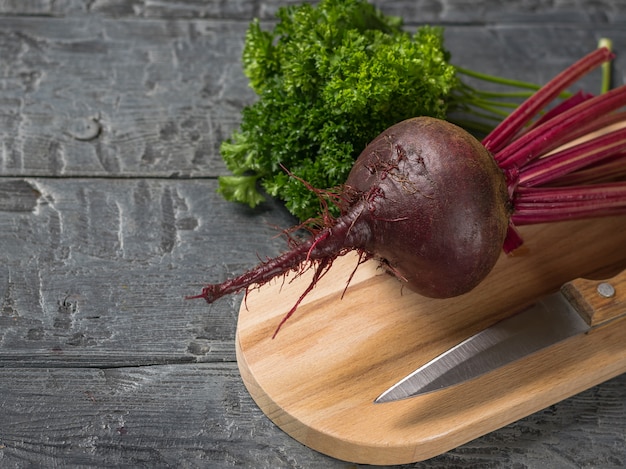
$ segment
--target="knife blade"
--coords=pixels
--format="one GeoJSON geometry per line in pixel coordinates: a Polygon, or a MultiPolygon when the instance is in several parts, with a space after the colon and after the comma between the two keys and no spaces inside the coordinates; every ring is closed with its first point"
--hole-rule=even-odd
{"type": "Polygon", "coordinates": [[[588,334],[593,330],[626,315],[626,269],[609,280],[595,281],[580,278],[567,283],[557,292],[539,299],[532,305],[468,338],[426,363],[392,386],[375,399],[374,403],[385,403],[422,395],[448,388],[479,377],[579,334],[588,334]]]}

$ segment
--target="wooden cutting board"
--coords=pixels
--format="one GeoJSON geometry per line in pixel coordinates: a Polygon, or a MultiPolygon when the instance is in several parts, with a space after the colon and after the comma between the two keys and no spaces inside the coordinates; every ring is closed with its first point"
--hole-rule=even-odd
{"type": "Polygon", "coordinates": [[[575,337],[499,370],[452,388],[397,402],[374,405],[373,400],[395,382],[451,346],[516,311],[540,295],[555,291],[566,281],[582,276],[601,278],[626,266],[626,217],[610,218],[527,227],[521,231],[527,243],[513,256],[502,256],[493,272],[477,289],[463,296],[446,300],[427,299],[400,287],[399,282],[382,272],[372,260],[360,266],[342,298],[346,282],[356,265],[357,255],[349,254],[337,260],[328,274],[323,278],[273,340],[274,329],[310,281],[310,274],[282,279],[250,292],[240,310],[236,343],[238,363],[244,383],[257,404],[272,421],[299,442],[335,458],[365,464],[399,464],[428,459],[546,407],[626,371],[626,319],[617,320],[591,334],[575,337]]]}

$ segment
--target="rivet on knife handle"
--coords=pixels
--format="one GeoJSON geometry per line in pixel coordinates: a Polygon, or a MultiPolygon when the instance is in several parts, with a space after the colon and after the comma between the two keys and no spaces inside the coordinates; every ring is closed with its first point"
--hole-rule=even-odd
{"type": "Polygon", "coordinates": [[[581,315],[592,328],[611,320],[617,318],[626,314],[626,269],[613,278],[602,280],[591,280],[579,278],[565,284],[561,290],[564,296],[577,308],[581,315]]]}

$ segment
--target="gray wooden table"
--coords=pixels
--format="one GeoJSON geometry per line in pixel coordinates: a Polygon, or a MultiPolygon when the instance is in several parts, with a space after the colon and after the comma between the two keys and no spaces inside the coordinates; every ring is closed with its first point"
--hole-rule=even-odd
{"type": "MultiPolygon", "coordinates": [[[[279,204],[269,202],[256,211],[225,202],[215,193],[217,176],[227,173],[218,153],[219,143],[237,126],[242,106],[254,98],[241,71],[239,60],[247,23],[257,15],[269,22],[280,1],[120,0],[0,0],[0,467],[355,467],[308,449],[281,432],[256,407],[239,379],[233,344],[240,297],[224,299],[213,305],[182,300],[203,285],[255,264],[258,255],[276,255],[284,246],[275,236],[275,226],[290,226],[294,221],[279,204]]],[[[602,35],[612,38],[619,56],[615,63],[615,83],[626,83],[626,1],[540,1],[432,1],[380,1],[385,12],[404,15],[410,29],[420,22],[443,24],[454,63],[493,73],[542,83],[593,47],[602,35]]],[[[548,467],[553,468],[626,467],[626,376],[621,376],[415,467],[548,467]]]]}

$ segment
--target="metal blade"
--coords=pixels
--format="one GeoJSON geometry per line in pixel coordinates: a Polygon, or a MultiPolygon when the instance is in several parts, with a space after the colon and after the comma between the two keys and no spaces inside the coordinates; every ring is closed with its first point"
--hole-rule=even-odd
{"type": "Polygon", "coordinates": [[[589,331],[589,325],[571,305],[561,293],[556,293],[543,298],[530,307],[474,335],[425,364],[387,390],[376,399],[374,403],[384,403],[416,396],[443,389],[473,379],[568,338],[589,331]]]}

